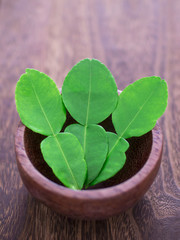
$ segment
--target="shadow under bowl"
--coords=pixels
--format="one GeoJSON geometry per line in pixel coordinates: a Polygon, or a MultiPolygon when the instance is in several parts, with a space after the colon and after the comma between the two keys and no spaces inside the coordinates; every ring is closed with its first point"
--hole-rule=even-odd
{"type": "MultiPolygon", "coordinates": [[[[133,206],[146,192],[152,183],[158,171],[160,164],[162,152],[162,134],[159,126],[157,124],[154,129],[141,137],[135,137],[128,139],[130,146],[126,153],[127,159],[124,166],[114,177],[87,190],[74,190],[66,188],[62,184],[53,173],[51,169],[44,160],[40,148],[40,143],[46,137],[32,131],[26,127],[20,122],[18,126],[15,141],[15,148],[18,168],[22,179],[29,192],[36,198],[57,212],[64,215],[75,218],[92,219],[101,219],[116,215],[125,210],[133,206]]],[[[100,124],[107,130],[114,132],[114,129],[111,123],[111,117],[110,117],[100,124]]],[[[67,119],[64,128],[75,121],[68,115],[67,119]]]]}

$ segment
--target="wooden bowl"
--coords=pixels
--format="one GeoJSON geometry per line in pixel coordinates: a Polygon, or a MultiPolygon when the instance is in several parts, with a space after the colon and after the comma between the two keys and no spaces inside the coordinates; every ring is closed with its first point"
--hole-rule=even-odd
{"type": "MultiPolygon", "coordinates": [[[[102,183],[97,185],[93,188],[85,190],[72,190],[63,186],[60,181],[56,178],[51,170],[43,159],[40,149],[40,143],[45,137],[32,131],[26,127],[20,122],[17,131],[15,139],[15,146],[18,168],[22,179],[29,192],[36,198],[57,212],[64,215],[75,218],[92,219],[100,219],[115,215],[131,207],[141,198],[151,185],[159,169],[162,152],[162,134],[158,125],[151,131],[143,136],[129,139],[130,147],[127,152],[127,158],[126,163],[122,170],[112,178],[102,183]]],[[[114,131],[111,121],[111,117],[100,124],[107,130],[114,131]]],[[[74,121],[69,114],[65,126],[74,121]]]]}

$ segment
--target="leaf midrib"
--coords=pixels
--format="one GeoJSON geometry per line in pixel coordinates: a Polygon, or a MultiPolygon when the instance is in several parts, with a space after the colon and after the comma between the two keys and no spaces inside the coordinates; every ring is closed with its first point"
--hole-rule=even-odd
{"type": "MultiPolygon", "coordinates": [[[[87,136],[87,127],[88,123],[89,111],[90,106],[91,92],[91,86],[92,76],[92,72],[91,59],[89,62],[89,88],[88,99],[87,106],[86,119],[84,129],[85,127],[84,132],[84,144],[83,142],[84,148],[84,157],[86,161],[86,144],[87,140],[86,142],[87,138],[86,140],[87,136]]],[[[88,172],[87,174],[87,180],[88,178],[88,172]]],[[[87,161],[86,162],[88,165],[87,161]]]]}
{"type": "Polygon", "coordinates": [[[88,100],[87,105],[86,120],[85,124],[87,127],[89,115],[90,104],[91,94],[91,88],[92,74],[92,70],[91,61],[90,59],[89,66],[90,70],[89,68],[90,71],[89,76],[90,74],[89,79],[89,87],[88,100]]]}
{"type": "Polygon", "coordinates": [[[62,154],[66,164],[68,168],[75,183],[77,188],[80,189],[80,187],[79,187],[74,175],[71,169],[69,163],[68,165],[68,161],[65,155],[63,150],[62,149],[61,145],[58,140],[57,137],[57,135],[54,136],[58,145],[59,149],[62,154]]]}
{"type": "Polygon", "coordinates": [[[59,142],[57,138],[57,135],[55,134],[49,121],[43,108],[39,98],[33,85],[32,80],[30,80],[34,93],[39,104],[42,112],[43,112],[45,118],[52,132],[53,137],[54,137],[57,142],[59,149],[62,154],[66,164],[70,172],[73,179],[76,184],[77,188],[79,189],[78,183],[77,182],[71,169],[69,165],[66,157],[59,142]]]}
{"type": "Polygon", "coordinates": [[[55,134],[51,125],[45,112],[43,108],[39,98],[33,85],[32,80],[30,80],[34,93],[39,104],[42,112],[48,124],[53,135],[54,137],[55,134]]]}
{"type": "Polygon", "coordinates": [[[140,112],[144,107],[154,93],[154,90],[153,90],[146,100],[137,112],[133,118],[122,133],[118,138],[114,145],[111,149],[109,153],[108,154],[107,159],[108,157],[111,153],[113,150],[117,145],[119,141],[123,136],[123,135],[127,130],[129,127],[133,122],[136,118],[140,112]]]}
{"type": "Polygon", "coordinates": [[[84,145],[83,143],[84,147],[84,153],[85,155],[86,146],[86,142],[87,128],[88,122],[89,110],[90,106],[91,92],[91,88],[92,74],[91,59],[89,63],[89,70],[90,70],[89,74],[90,72],[89,76],[90,74],[89,79],[89,91],[88,98],[87,107],[86,120],[85,124],[84,128],[85,126],[84,133],[84,145]]]}

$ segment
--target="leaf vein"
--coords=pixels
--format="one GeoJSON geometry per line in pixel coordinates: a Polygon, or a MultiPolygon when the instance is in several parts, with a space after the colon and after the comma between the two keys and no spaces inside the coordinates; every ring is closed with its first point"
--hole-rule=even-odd
{"type": "Polygon", "coordinates": [[[66,164],[70,172],[73,179],[76,184],[77,188],[79,188],[78,184],[73,173],[71,168],[65,155],[62,149],[61,145],[58,140],[56,135],[54,136],[55,138],[60,151],[62,154],[66,164]]]}
{"type": "Polygon", "coordinates": [[[154,91],[151,92],[151,93],[143,104],[139,109],[133,118],[130,122],[125,129],[118,138],[114,145],[109,152],[107,157],[108,157],[117,145],[119,141],[123,136],[123,135],[132,123],[136,118],[140,112],[144,107],[151,97],[153,95],[154,91]]]}
{"type": "Polygon", "coordinates": [[[53,135],[55,135],[52,127],[44,110],[40,100],[33,85],[32,80],[30,80],[34,93],[37,100],[39,104],[41,110],[49,126],[51,130],[53,135]]]}
{"type": "Polygon", "coordinates": [[[89,66],[90,70],[89,83],[89,92],[88,96],[87,109],[86,117],[86,121],[85,125],[89,124],[88,123],[89,111],[90,106],[91,92],[91,86],[92,76],[92,72],[91,59],[90,62],[89,66]]]}

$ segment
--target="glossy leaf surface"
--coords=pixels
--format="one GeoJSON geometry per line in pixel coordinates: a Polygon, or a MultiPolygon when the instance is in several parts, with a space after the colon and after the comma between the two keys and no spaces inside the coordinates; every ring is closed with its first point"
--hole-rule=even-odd
{"type": "Polygon", "coordinates": [[[75,136],[69,133],[60,133],[56,135],[48,137],[41,142],[41,150],[44,158],[47,163],[52,169],[57,178],[66,186],[73,189],[81,189],[83,186],[85,179],[87,171],[87,168],[86,163],[84,159],[84,154],[81,145],[75,136]]]}
{"type": "Polygon", "coordinates": [[[87,185],[95,179],[99,173],[105,161],[107,155],[108,147],[107,139],[107,135],[105,131],[101,126],[97,125],[92,125],[84,126],[77,124],[72,124],[65,129],[66,132],[69,132],[73,134],[77,137],[83,148],[84,152],[84,157],[86,161],[88,170],[87,174],[87,178],[85,184],[86,185],[87,185]]]}
{"type": "Polygon", "coordinates": [[[26,73],[21,76],[17,84],[15,94],[16,107],[22,122],[29,128],[34,131],[47,136],[52,135],[58,133],[61,129],[65,121],[66,117],[66,111],[62,101],[62,98],[58,89],[54,81],[49,77],[45,74],[33,69],[26,69],[26,73]]]}
{"type": "Polygon", "coordinates": [[[167,105],[167,101],[168,95],[167,86],[166,82],[158,77],[149,77],[143,78],[137,81],[125,88],[119,96],[117,108],[115,110],[112,115],[113,124],[117,133],[120,137],[129,138],[133,136],[141,136],[149,131],[155,126],[157,119],[161,117],[165,110],[167,105]]]}
{"type": "Polygon", "coordinates": [[[67,109],[75,120],[83,125],[98,123],[102,121],[108,117],[114,110],[117,104],[117,100],[118,96],[117,91],[117,87],[114,79],[110,71],[102,63],[97,60],[93,59],[84,59],[74,66],[68,74],[65,79],[62,88],[62,92],[63,100],[67,109]]]}
{"type": "Polygon", "coordinates": [[[116,134],[111,132],[107,132],[109,148],[109,154],[108,152],[107,158],[103,166],[103,167],[98,176],[94,181],[90,183],[91,186],[97,184],[106,180],[114,176],[117,172],[121,170],[124,165],[126,160],[126,156],[125,153],[127,150],[129,146],[129,144],[125,139],[121,138],[119,140],[119,138],[116,134]]]}

